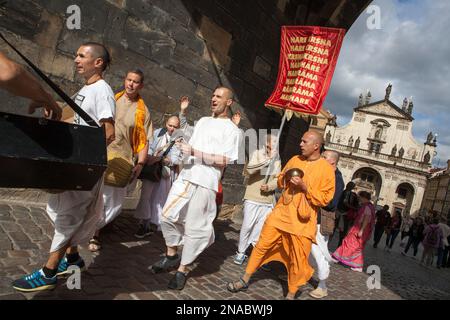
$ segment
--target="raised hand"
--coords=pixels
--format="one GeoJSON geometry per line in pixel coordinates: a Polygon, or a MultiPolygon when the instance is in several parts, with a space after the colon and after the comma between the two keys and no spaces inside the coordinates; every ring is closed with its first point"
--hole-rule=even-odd
{"type": "Polygon", "coordinates": [[[237,112],[233,114],[232,119],[231,119],[233,123],[237,126],[238,126],[241,120],[241,115],[240,111],[237,111],[237,112]]]}
{"type": "Polygon", "coordinates": [[[180,103],[180,109],[183,114],[184,114],[186,110],[189,106],[190,102],[189,97],[185,96],[183,96],[182,98],[181,96],[180,103]]]}

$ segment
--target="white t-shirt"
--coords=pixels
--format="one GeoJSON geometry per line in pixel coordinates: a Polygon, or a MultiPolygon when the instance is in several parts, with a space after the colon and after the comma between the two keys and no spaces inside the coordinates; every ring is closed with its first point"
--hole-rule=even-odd
{"type": "MultiPolygon", "coordinates": [[[[230,159],[230,161],[234,161],[238,160],[239,148],[240,132],[236,125],[228,118],[223,118],[203,117],[197,123],[195,127],[189,143],[193,148],[202,152],[215,155],[221,155],[230,159]]],[[[200,163],[200,161],[191,156],[188,160],[180,174],[181,178],[190,182],[212,190],[217,192],[219,181],[221,177],[221,170],[215,166],[200,163]]]]}
{"type": "MultiPolygon", "coordinates": [[[[100,120],[114,118],[115,110],[115,101],[114,94],[110,86],[103,80],[100,80],[90,85],[86,85],[76,94],[74,99],[75,103],[83,109],[96,123],[100,125],[100,120]]],[[[84,125],[88,124],[77,114],[75,114],[74,121],[75,124],[84,125]]]]}

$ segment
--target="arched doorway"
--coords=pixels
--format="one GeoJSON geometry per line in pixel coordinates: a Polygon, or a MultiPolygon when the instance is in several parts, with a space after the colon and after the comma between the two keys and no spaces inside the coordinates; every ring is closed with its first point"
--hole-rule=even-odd
{"type": "Polygon", "coordinates": [[[411,207],[414,199],[415,191],[414,187],[409,183],[402,183],[397,186],[396,191],[396,198],[394,203],[393,204],[393,213],[396,210],[401,212],[403,217],[409,216],[410,214],[411,207]]]}
{"type": "Polygon", "coordinates": [[[375,204],[378,200],[381,190],[382,182],[382,178],[380,174],[375,170],[369,167],[365,167],[360,169],[355,172],[353,176],[352,181],[354,181],[356,185],[357,192],[362,191],[366,191],[372,194],[372,200],[375,204]]]}

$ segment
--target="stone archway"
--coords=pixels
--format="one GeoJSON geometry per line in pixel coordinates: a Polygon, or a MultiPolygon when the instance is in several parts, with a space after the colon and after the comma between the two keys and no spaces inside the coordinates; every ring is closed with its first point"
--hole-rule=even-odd
{"type": "Polygon", "coordinates": [[[368,191],[372,196],[372,201],[376,204],[380,195],[381,190],[382,186],[382,178],[380,173],[376,170],[372,168],[368,167],[364,167],[359,169],[353,174],[352,181],[355,181],[357,191],[368,191]]]}
{"type": "MultiPolygon", "coordinates": [[[[395,192],[396,196],[395,200],[393,204],[394,208],[392,209],[396,208],[400,211],[401,211],[403,217],[408,216],[409,216],[416,192],[414,187],[411,183],[407,182],[403,182],[398,185],[395,192]]],[[[394,209],[393,212],[395,211],[394,209]]]]}

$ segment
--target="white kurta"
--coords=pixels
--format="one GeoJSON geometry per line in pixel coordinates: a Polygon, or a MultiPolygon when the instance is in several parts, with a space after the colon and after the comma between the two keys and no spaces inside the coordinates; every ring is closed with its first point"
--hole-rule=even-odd
{"type": "Polygon", "coordinates": [[[243,254],[252,243],[253,247],[259,239],[260,234],[265,221],[269,213],[273,210],[274,206],[271,204],[258,203],[253,201],[245,200],[244,203],[244,207],[243,211],[244,217],[240,233],[238,252],[243,254]]]}
{"type": "Polygon", "coordinates": [[[328,249],[328,242],[329,236],[325,236],[320,233],[320,225],[317,225],[316,244],[313,243],[311,249],[311,255],[316,262],[317,267],[317,271],[319,280],[325,280],[329,277],[330,269],[330,263],[332,259],[328,249]]]}

